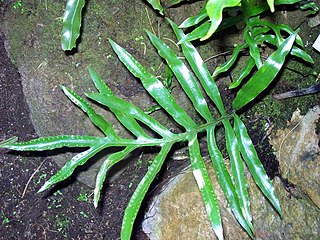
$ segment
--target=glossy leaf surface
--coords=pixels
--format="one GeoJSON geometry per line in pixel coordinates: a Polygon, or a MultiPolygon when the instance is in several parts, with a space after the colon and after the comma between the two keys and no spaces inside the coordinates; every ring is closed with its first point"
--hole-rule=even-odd
{"type": "Polygon", "coordinates": [[[278,74],[284,63],[287,55],[290,51],[292,47],[296,37],[296,33],[294,33],[288,37],[286,41],[282,43],[277,51],[272,54],[258,71],[239,91],[236,97],[233,102],[233,106],[236,111],[240,109],[251,101],[256,97],[264,90],[265,90],[278,74]]]}
{"type": "Polygon", "coordinates": [[[222,21],[222,14],[224,9],[228,7],[232,7],[239,6],[241,0],[223,0],[225,1],[217,0],[209,0],[206,4],[206,10],[211,23],[208,31],[206,35],[199,40],[205,40],[209,38],[218,28],[220,24],[222,21]]]}
{"type": "Polygon", "coordinates": [[[261,162],[260,161],[253,144],[249,136],[246,128],[244,124],[239,117],[235,113],[234,118],[234,127],[236,135],[238,140],[241,153],[256,183],[259,187],[263,193],[269,200],[278,212],[282,216],[282,210],[281,212],[280,204],[273,187],[265,171],[261,162]]]}
{"type": "Polygon", "coordinates": [[[160,2],[160,0],[147,0],[156,11],[157,9],[162,16],[163,14],[163,12],[164,10],[160,2]]]}
{"type": "Polygon", "coordinates": [[[248,190],[247,182],[245,178],[244,171],[244,165],[240,154],[239,145],[234,132],[230,123],[228,120],[224,120],[223,122],[225,130],[226,143],[226,147],[230,158],[232,175],[234,182],[235,186],[235,190],[238,196],[239,200],[240,207],[244,218],[251,231],[253,231],[252,220],[250,209],[250,204],[248,190]]]}
{"type": "MultiPolygon", "coordinates": [[[[125,128],[133,134],[131,138],[123,138],[117,135],[111,124],[95,111],[87,101],[66,87],[61,88],[71,101],[87,114],[92,123],[104,133],[106,137],[82,136],[67,136],[45,137],[21,143],[14,137],[0,143],[0,147],[22,151],[42,151],[65,147],[80,148],[87,148],[82,152],[77,154],[43,185],[39,191],[43,191],[71,176],[76,168],[86,163],[89,159],[105,149],[113,150],[105,158],[96,177],[96,185],[94,191],[94,206],[97,207],[100,197],[100,193],[110,168],[119,162],[127,159],[134,150],[143,147],[156,147],[160,150],[150,165],[146,174],[136,189],[125,211],[120,239],[130,239],[134,222],[142,202],[147,193],[149,187],[159,172],[173,145],[183,142],[188,142],[190,161],[197,184],[202,196],[206,211],[213,230],[219,239],[223,239],[222,224],[218,202],[213,190],[206,167],[201,155],[198,134],[204,132],[208,134],[208,147],[218,179],[226,196],[233,213],[240,224],[247,232],[249,236],[253,235],[246,180],[244,176],[244,168],[240,152],[247,163],[253,166],[250,170],[266,196],[276,204],[276,196],[271,191],[270,186],[265,183],[261,168],[257,159],[246,159],[253,152],[251,144],[245,148],[237,137],[245,138],[249,137],[236,128],[244,128],[240,123],[233,128],[229,119],[234,116],[234,112],[226,113],[218,88],[199,54],[196,49],[191,43],[183,42],[181,44],[183,54],[191,69],[166,45],[159,38],[148,32],[151,41],[171,70],[167,70],[170,83],[173,72],[186,95],[190,98],[194,108],[204,119],[205,123],[196,123],[180,105],[175,101],[168,86],[162,83],[144,67],[129,53],[114,41],[110,40],[111,46],[124,66],[141,82],[146,90],[177,125],[181,126],[185,129],[179,129],[178,133],[174,133],[154,118],[128,101],[117,97],[94,70],[89,67],[89,73],[98,91],[85,94],[92,100],[108,108],[125,128]],[[231,175],[226,169],[222,156],[215,141],[214,131],[216,124],[224,124],[226,145],[231,164],[231,175]],[[220,113],[220,119],[215,119],[209,109],[209,103],[205,93],[218,109],[220,113]]],[[[174,23],[168,20],[172,27],[179,41],[187,36],[174,23]]]]}
{"type": "Polygon", "coordinates": [[[168,65],[172,70],[181,86],[193,104],[198,113],[208,122],[212,121],[213,119],[209,111],[208,106],[206,102],[198,84],[188,68],[186,66],[181,59],[178,58],[173,51],[158,38],[150,32],[147,33],[152,43],[158,51],[159,55],[165,59],[168,65]]]}
{"type": "Polygon", "coordinates": [[[271,12],[274,12],[275,10],[274,4],[274,0],[267,0],[267,2],[270,8],[271,12]]]}
{"type": "Polygon", "coordinates": [[[242,227],[247,231],[250,236],[252,236],[252,231],[246,220],[243,216],[238,196],[235,189],[232,179],[228,171],[225,166],[224,159],[216,143],[215,136],[215,128],[214,126],[207,130],[207,137],[208,147],[210,155],[216,174],[218,180],[225,195],[227,199],[231,209],[235,217],[242,227]]]}
{"type": "Polygon", "coordinates": [[[247,77],[251,72],[255,65],[255,63],[254,59],[250,58],[249,58],[245,66],[242,70],[239,77],[230,84],[229,89],[232,89],[237,87],[242,83],[243,79],[247,77]]]}
{"type": "Polygon", "coordinates": [[[76,47],[76,42],[78,38],[80,35],[80,31],[82,18],[81,16],[82,10],[85,4],[85,0],[68,0],[67,3],[63,19],[62,40],[62,48],[64,51],[69,50],[71,50],[76,47]]]}
{"type": "Polygon", "coordinates": [[[188,145],[189,149],[190,159],[194,177],[197,183],[199,189],[202,195],[202,197],[209,220],[214,231],[219,240],[223,240],[223,231],[218,201],[214,192],[214,190],[211,184],[210,178],[203,160],[201,156],[199,143],[196,135],[190,137],[188,145]]]}
{"type": "Polygon", "coordinates": [[[171,144],[166,144],[162,146],[160,153],[155,157],[152,163],[148,168],[148,171],[138,185],[129,202],[125,211],[122,225],[121,234],[121,240],[131,240],[131,234],[134,222],[141,204],[151,184],[160,170],[162,165],[163,165],[164,161],[172,146],[171,144]]]}
{"type": "MultiPolygon", "coordinates": [[[[221,115],[227,115],[223,105],[219,91],[205,64],[200,55],[196,49],[191,43],[187,42],[181,43],[182,51],[190,66],[200,82],[206,93],[214,103],[218,109],[221,115]]],[[[174,31],[178,40],[179,41],[185,37],[185,35],[182,30],[179,29],[178,26],[169,19],[167,19],[174,31]]]]}

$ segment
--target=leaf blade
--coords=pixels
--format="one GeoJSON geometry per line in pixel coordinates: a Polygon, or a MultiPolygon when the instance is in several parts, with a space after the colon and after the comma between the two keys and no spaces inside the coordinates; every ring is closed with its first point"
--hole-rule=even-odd
{"type": "Polygon", "coordinates": [[[66,7],[66,8],[63,19],[62,40],[61,39],[62,48],[65,52],[67,50],[71,50],[76,46],[76,42],[79,36],[80,36],[81,20],[81,13],[83,8],[85,4],[85,0],[68,0],[66,7]]]}
{"type": "Polygon", "coordinates": [[[231,170],[233,178],[235,185],[235,189],[238,196],[241,209],[245,220],[246,220],[247,224],[253,232],[252,218],[250,208],[250,204],[248,190],[247,182],[245,178],[244,171],[244,166],[241,157],[237,140],[231,124],[228,119],[222,121],[225,128],[226,147],[230,158],[231,166],[231,170]]]}
{"type": "Polygon", "coordinates": [[[149,126],[149,127],[160,135],[164,137],[168,137],[172,136],[172,133],[165,127],[153,118],[145,113],[140,109],[132,104],[122,99],[115,96],[106,95],[98,93],[90,93],[86,95],[91,99],[101,104],[110,108],[111,109],[118,109],[118,111],[131,116],[136,119],[144,123],[149,126]]]}
{"type": "Polygon", "coordinates": [[[160,170],[172,146],[171,144],[167,144],[161,147],[159,154],[155,158],[152,163],[148,168],[148,170],[146,174],[140,182],[137,187],[130,200],[125,212],[122,224],[121,233],[121,240],[130,240],[131,232],[132,232],[133,224],[138,212],[143,199],[147,192],[147,191],[157,174],[160,170]]]}
{"type": "Polygon", "coordinates": [[[144,87],[149,93],[159,104],[159,105],[173,117],[175,121],[185,128],[188,129],[192,129],[195,125],[194,121],[190,118],[188,114],[178,105],[170,93],[156,77],[148,72],[140,63],[133,58],[133,56],[120,46],[110,39],[109,40],[110,44],[120,60],[134,76],[140,79],[144,87]]]}
{"type": "Polygon", "coordinates": [[[125,158],[125,157],[135,149],[136,149],[136,146],[130,146],[118,152],[111,154],[102,164],[97,174],[96,178],[96,182],[94,192],[94,204],[95,208],[97,208],[100,197],[100,192],[103,186],[103,184],[106,178],[107,171],[114,165],[125,158]]]}
{"type": "Polygon", "coordinates": [[[234,109],[238,110],[250,102],[260,94],[263,90],[267,88],[274,79],[282,67],[287,55],[290,51],[293,45],[297,33],[293,33],[280,45],[279,49],[274,52],[266,61],[263,65],[249,81],[240,89],[232,103],[234,109]]]}
{"type": "Polygon", "coordinates": [[[83,99],[75,93],[70,89],[66,87],[62,86],[61,87],[63,91],[70,100],[84,111],[88,116],[94,125],[95,125],[106,135],[115,139],[119,138],[118,137],[118,136],[114,131],[111,124],[109,122],[105,121],[103,117],[95,112],[95,110],[90,106],[88,102],[83,99]]]}
{"type": "Polygon", "coordinates": [[[179,59],[173,51],[157,37],[149,31],[146,31],[153,45],[158,51],[159,55],[164,58],[168,65],[171,69],[176,77],[181,86],[193,104],[198,113],[208,122],[212,121],[213,118],[208,108],[208,106],[200,89],[200,88],[195,79],[189,70],[186,66],[181,59],[179,59]]]}
{"type": "Polygon", "coordinates": [[[152,7],[156,10],[158,10],[161,15],[165,14],[163,12],[164,10],[160,2],[160,0],[147,0],[148,3],[151,4],[152,7]]]}
{"type": "Polygon", "coordinates": [[[15,141],[9,141],[5,144],[1,144],[1,147],[13,150],[22,151],[40,151],[51,150],[64,147],[81,147],[79,148],[88,147],[93,147],[97,143],[101,143],[105,140],[103,138],[87,136],[65,135],[50,137],[43,137],[25,142],[14,142],[18,139],[14,138],[15,141]]]}
{"type": "Polygon", "coordinates": [[[210,27],[206,35],[200,39],[202,41],[206,40],[217,30],[219,26],[222,21],[222,15],[224,8],[229,7],[234,7],[239,5],[241,1],[242,0],[227,0],[223,1],[217,0],[209,0],[206,4],[205,8],[206,8],[207,13],[211,22],[210,27]]]}
{"type": "Polygon", "coordinates": [[[191,27],[198,24],[199,23],[208,16],[207,12],[205,8],[203,8],[198,14],[192,17],[190,17],[183,21],[179,26],[179,28],[186,28],[191,27]]]}
{"type": "MultiPolygon", "coordinates": [[[[222,116],[226,114],[219,91],[210,73],[200,55],[196,49],[191,43],[187,42],[182,42],[181,45],[183,53],[192,69],[195,74],[201,83],[205,91],[210,98],[215,104],[222,116]]],[[[186,36],[183,31],[179,29],[177,25],[169,19],[167,19],[174,31],[178,40],[179,41],[186,36]]]]}
{"type": "Polygon", "coordinates": [[[46,190],[52,186],[53,185],[66,179],[70,176],[71,176],[76,167],[80,166],[84,164],[92,157],[105,148],[104,144],[100,145],[99,145],[92,147],[89,149],[76,155],[69,161],[54,175],[48,180],[44,183],[44,184],[38,191],[38,192],[42,192],[46,190]]]}
{"type": "Polygon", "coordinates": [[[188,145],[189,148],[190,160],[193,171],[193,174],[198,186],[199,190],[200,190],[205,207],[209,220],[211,224],[212,228],[219,240],[223,240],[223,231],[221,218],[219,204],[213,188],[205,165],[200,153],[200,148],[197,137],[194,133],[194,135],[190,137],[188,145]]]}
{"type": "Polygon", "coordinates": [[[234,117],[234,127],[235,131],[239,144],[242,155],[248,167],[250,172],[254,179],[256,183],[263,193],[269,200],[281,216],[282,213],[279,201],[275,193],[274,189],[270,180],[267,175],[261,162],[260,161],[256,151],[245,126],[243,122],[241,121],[240,117],[235,114],[234,117]]]}
{"type": "Polygon", "coordinates": [[[229,85],[229,89],[232,89],[237,87],[242,83],[243,79],[247,77],[251,72],[255,65],[255,61],[250,56],[245,66],[242,70],[239,77],[233,82],[229,85]]]}
{"type": "Polygon", "coordinates": [[[215,138],[215,126],[211,126],[207,131],[207,140],[209,152],[216,174],[218,180],[227,199],[231,209],[235,217],[240,224],[252,238],[252,234],[253,235],[249,225],[248,225],[246,220],[243,216],[237,193],[234,186],[230,175],[228,171],[225,166],[223,157],[216,143],[215,138]]]}
{"type": "MultiPolygon", "coordinates": [[[[117,109],[118,108],[113,108],[109,107],[110,109],[121,123],[126,128],[137,137],[142,137],[140,136],[147,138],[149,137],[135,120],[135,119],[128,114],[125,114],[117,109]]],[[[112,91],[102,80],[100,76],[96,71],[91,68],[89,68],[89,72],[92,79],[96,87],[99,91],[101,94],[109,96],[110,100],[111,100],[116,97],[112,91]]]]}

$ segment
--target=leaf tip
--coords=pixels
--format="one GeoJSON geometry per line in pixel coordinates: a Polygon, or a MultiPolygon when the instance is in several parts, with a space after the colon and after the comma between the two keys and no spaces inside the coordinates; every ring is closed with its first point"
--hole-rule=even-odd
{"type": "Polygon", "coordinates": [[[44,182],[46,183],[36,192],[39,193],[40,193],[48,189],[49,187],[49,186],[48,182],[44,182]]]}
{"type": "Polygon", "coordinates": [[[0,143],[0,148],[5,148],[11,144],[12,144],[18,141],[18,137],[14,136],[14,137],[8,139],[1,142],[0,143]]]}
{"type": "Polygon", "coordinates": [[[115,41],[114,41],[110,38],[108,38],[108,40],[112,47],[116,46],[117,45],[115,41]]]}
{"type": "Polygon", "coordinates": [[[214,231],[218,239],[219,240],[224,240],[223,229],[222,227],[218,228],[215,228],[214,231]]]}

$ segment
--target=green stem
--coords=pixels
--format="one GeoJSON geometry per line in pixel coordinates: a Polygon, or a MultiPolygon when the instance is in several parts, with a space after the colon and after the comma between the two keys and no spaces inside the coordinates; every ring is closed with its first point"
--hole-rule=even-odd
{"type": "Polygon", "coordinates": [[[106,147],[115,147],[132,146],[136,145],[140,147],[162,146],[166,144],[173,144],[177,142],[180,142],[187,141],[189,136],[195,134],[205,131],[209,128],[224,120],[234,116],[234,112],[232,112],[228,114],[211,122],[206,123],[199,126],[189,131],[187,131],[183,133],[173,135],[174,137],[159,139],[140,138],[136,139],[123,139],[120,141],[118,141],[110,143],[111,142],[105,143],[106,147]]]}

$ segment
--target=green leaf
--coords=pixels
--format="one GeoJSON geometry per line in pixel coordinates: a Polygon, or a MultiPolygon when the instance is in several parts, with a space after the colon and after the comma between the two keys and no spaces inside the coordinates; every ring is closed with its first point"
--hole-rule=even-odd
{"type": "Polygon", "coordinates": [[[191,129],[195,127],[195,123],[189,116],[176,102],[170,93],[156,77],[148,72],[142,65],[133,58],[131,54],[126,51],[120,46],[111,40],[109,40],[113,49],[120,59],[132,74],[136,77],[140,79],[144,87],[149,93],[158,103],[161,107],[173,117],[175,121],[185,128],[187,129],[191,129]]]}
{"type": "Polygon", "coordinates": [[[216,175],[218,180],[227,199],[230,207],[234,215],[237,220],[250,236],[252,237],[252,232],[246,220],[243,216],[238,197],[230,175],[225,166],[223,157],[216,143],[215,138],[215,126],[211,126],[207,131],[207,139],[208,147],[211,158],[216,175]]]}
{"type": "Polygon", "coordinates": [[[81,21],[81,13],[83,8],[85,4],[85,0],[68,0],[65,11],[63,19],[62,40],[62,48],[64,51],[68,50],[72,50],[76,45],[76,41],[80,35],[81,21]]]}
{"type": "Polygon", "coordinates": [[[240,52],[248,46],[247,44],[241,44],[243,45],[239,45],[234,48],[231,58],[226,62],[220,66],[217,67],[213,73],[212,76],[214,78],[220,74],[229,70],[235,63],[238,57],[240,52]]]}
{"type": "Polygon", "coordinates": [[[36,139],[31,140],[26,142],[15,142],[18,138],[12,138],[5,141],[1,143],[1,147],[13,150],[22,151],[40,151],[51,150],[64,147],[81,147],[79,148],[88,147],[93,147],[95,144],[104,142],[103,138],[87,136],[64,135],[62,136],[48,137],[44,137],[36,139]]]}
{"type": "Polygon", "coordinates": [[[263,65],[251,79],[240,89],[235,98],[233,102],[233,109],[238,110],[250,102],[260,94],[263,90],[267,88],[274,79],[282,67],[287,55],[290,51],[293,45],[295,38],[297,34],[294,33],[289,36],[271,56],[267,59],[263,65]]]}
{"type": "Polygon", "coordinates": [[[201,38],[205,36],[208,31],[210,27],[210,23],[209,22],[205,22],[200,25],[201,26],[196,27],[193,31],[188,34],[177,43],[180,44],[184,42],[190,42],[201,38]]]}
{"type": "Polygon", "coordinates": [[[288,4],[292,4],[297,3],[302,1],[300,0],[275,0],[275,5],[288,4]]]}
{"type": "Polygon", "coordinates": [[[104,120],[104,118],[100,115],[96,113],[94,109],[90,106],[88,102],[87,102],[79,96],[69,89],[63,86],[61,86],[62,89],[67,96],[71,101],[82,109],[88,116],[92,122],[94,124],[100,129],[101,129],[104,134],[115,139],[119,138],[117,134],[114,131],[111,124],[104,120]]]}
{"type": "Polygon", "coordinates": [[[111,167],[123,159],[134,150],[138,147],[136,146],[129,146],[124,149],[124,150],[114,153],[107,157],[107,158],[102,164],[100,168],[96,178],[96,182],[94,192],[94,204],[95,208],[97,208],[100,197],[100,192],[103,186],[103,184],[106,178],[107,172],[111,167]]]}
{"type": "Polygon", "coordinates": [[[10,138],[1,142],[0,143],[0,148],[7,148],[7,146],[9,146],[17,142],[18,138],[19,137],[13,137],[11,138],[10,138]]]}
{"type": "Polygon", "coordinates": [[[273,187],[271,182],[268,177],[265,171],[261,162],[260,161],[253,144],[248,134],[245,126],[239,117],[235,113],[234,118],[234,129],[239,143],[239,147],[242,155],[248,167],[250,172],[254,179],[256,184],[257,184],[263,193],[269,200],[278,212],[282,216],[282,210],[281,212],[280,204],[273,187]]]}
{"type": "MultiPolygon", "coordinates": [[[[222,115],[226,115],[226,111],[225,111],[219,91],[205,64],[200,55],[196,49],[191,43],[187,42],[183,42],[181,45],[183,53],[193,71],[199,80],[204,89],[207,94],[215,104],[221,114],[222,115]]],[[[174,31],[178,40],[179,41],[185,37],[185,35],[182,30],[180,30],[176,24],[169,19],[167,19],[174,31]]]]}
{"type": "Polygon", "coordinates": [[[308,14],[311,15],[313,15],[317,13],[318,11],[319,13],[319,7],[316,5],[317,4],[311,1],[307,1],[305,4],[304,1],[301,1],[301,4],[299,6],[301,10],[306,11],[304,10],[309,10],[308,14]]]}
{"type": "Polygon", "coordinates": [[[259,70],[262,66],[262,63],[260,55],[260,50],[257,44],[253,38],[252,35],[251,31],[248,28],[244,30],[244,38],[249,47],[250,52],[250,56],[254,59],[255,63],[255,64],[259,70]]]}
{"type": "Polygon", "coordinates": [[[181,86],[193,104],[198,113],[208,122],[212,121],[213,119],[203,95],[198,84],[193,76],[182,60],[178,58],[172,50],[158,38],[153,34],[147,30],[147,33],[152,43],[157,50],[160,56],[165,59],[166,62],[173,72],[181,86]]]}
{"type": "MultiPolygon", "coordinates": [[[[312,64],[314,63],[314,62],[311,56],[306,52],[300,48],[295,46],[293,46],[290,52],[290,54],[297,57],[302,59],[303,60],[312,64]]],[[[265,42],[278,47],[280,45],[276,39],[276,36],[272,35],[273,34],[270,34],[266,35],[262,35],[257,38],[256,39],[257,42],[265,42]]],[[[282,43],[284,41],[283,39],[282,43]]]]}
{"type": "Polygon", "coordinates": [[[241,209],[244,218],[249,227],[253,232],[252,218],[250,210],[250,204],[248,190],[247,182],[244,173],[244,166],[241,157],[240,153],[239,146],[237,139],[229,120],[223,120],[223,124],[225,129],[226,147],[230,158],[231,166],[231,170],[235,186],[235,190],[238,196],[241,209]]]}
{"type": "Polygon", "coordinates": [[[71,176],[76,167],[80,166],[84,164],[91,158],[103,149],[105,148],[105,144],[100,144],[102,145],[97,145],[87,150],[76,155],[69,161],[53,176],[47,181],[44,184],[38,191],[39,192],[45,191],[53,185],[66,179],[70,176],[71,176]]]}
{"type": "Polygon", "coordinates": [[[274,0],[267,0],[267,2],[270,8],[271,12],[274,12],[275,10],[274,4],[274,0]]]}
{"type": "Polygon", "coordinates": [[[230,84],[229,89],[232,89],[238,87],[242,82],[244,78],[248,76],[251,72],[255,65],[255,62],[253,58],[249,57],[245,66],[242,70],[239,77],[232,83],[230,84]]]}
{"type": "Polygon", "coordinates": [[[199,189],[202,195],[202,197],[208,217],[212,227],[216,235],[219,240],[223,240],[223,231],[219,206],[218,201],[215,194],[205,165],[203,160],[201,156],[199,143],[196,135],[193,135],[189,140],[188,144],[191,164],[193,171],[193,175],[197,183],[199,189]]]}
{"type": "Polygon", "coordinates": [[[186,2],[189,0],[171,0],[166,4],[170,7],[173,6],[185,1],[186,2]]]}
{"type": "Polygon", "coordinates": [[[163,11],[164,11],[162,6],[161,5],[160,0],[146,0],[150,3],[148,4],[151,4],[154,9],[159,11],[160,14],[163,15],[163,11]]]}
{"type": "Polygon", "coordinates": [[[211,22],[210,28],[209,29],[206,35],[199,40],[203,41],[209,38],[218,28],[218,27],[222,21],[222,15],[224,8],[229,7],[233,7],[238,6],[241,2],[241,0],[223,0],[225,1],[217,0],[209,0],[206,4],[206,10],[208,15],[211,22]]]}
{"type": "MultiPolygon", "coordinates": [[[[116,108],[110,108],[110,110],[114,113],[117,118],[123,125],[125,127],[130,131],[137,137],[142,137],[147,138],[149,137],[135,120],[134,118],[127,114],[127,115],[124,114],[116,108]]],[[[92,79],[96,87],[99,91],[101,94],[109,96],[109,98],[116,98],[114,94],[110,88],[103,82],[98,73],[94,70],[90,68],[89,67],[89,72],[92,79]]]]}
{"type": "MultiPolygon", "coordinates": [[[[210,28],[210,22],[206,21],[199,26],[195,28],[192,32],[188,34],[177,43],[180,44],[183,42],[189,42],[203,37],[206,35],[210,28]]],[[[215,31],[217,32],[235,25],[240,22],[243,21],[243,15],[239,15],[239,16],[225,18],[219,26],[217,30],[215,31]]]]}
{"type": "MultiPolygon", "coordinates": [[[[88,97],[103,105],[108,107],[111,109],[116,109],[123,114],[128,115],[133,118],[137,119],[145,124],[157,133],[162,136],[172,136],[172,133],[166,128],[157,121],[132,104],[124,100],[114,96],[112,96],[96,93],[91,93],[86,95],[88,96],[88,97]]],[[[128,129],[133,132],[136,131],[140,131],[136,129],[134,129],[136,130],[128,129]]]]}
{"type": "Polygon", "coordinates": [[[195,16],[187,18],[184,22],[182,22],[179,26],[179,28],[187,28],[198,24],[199,23],[208,16],[207,12],[205,8],[204,8],[195,16]]]}
{"type": "Polygon", "coordinates": [[[142,202],[151,184],[157,175],[161,168],[172,146],[171,144],[166,144],[161,147],[160,153],[155,157],[152,163],[148,168],[148,171],[138,185],[130,200],[128,205],[125,211],[123,220],[122,224],[121,235],[121,240],[130,240],[130,238],[134,222],[142,202]]]}

